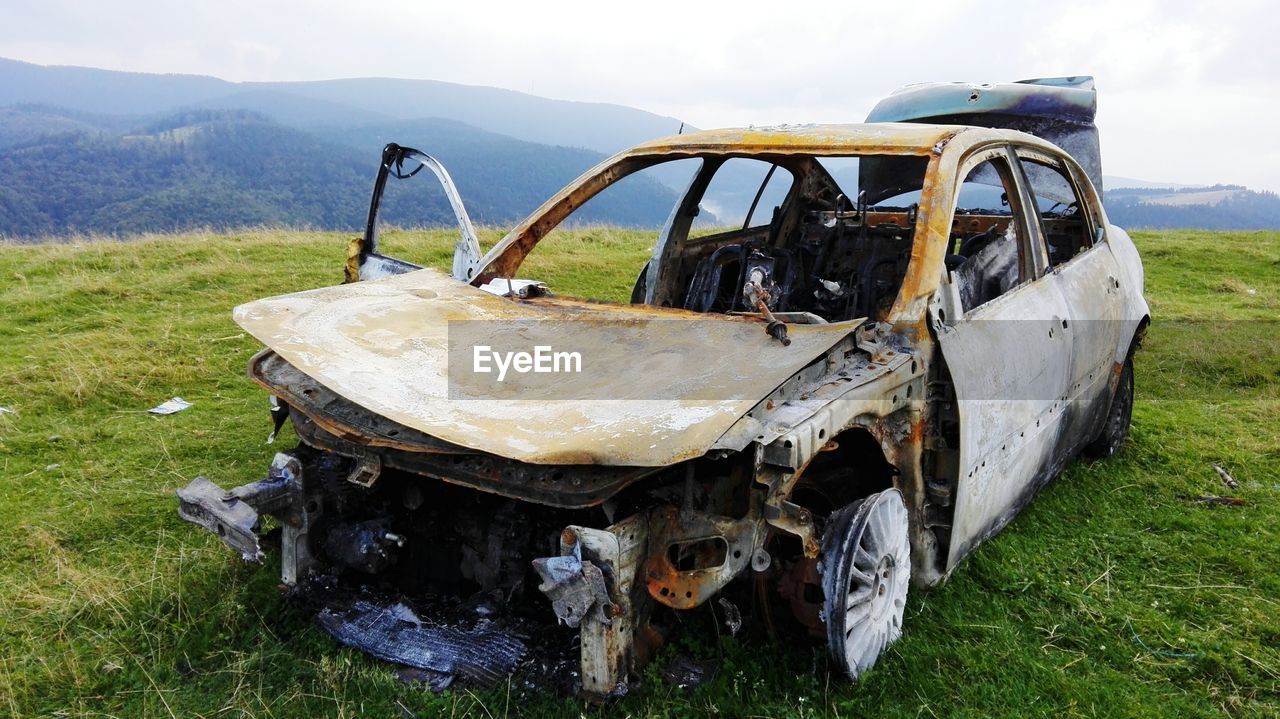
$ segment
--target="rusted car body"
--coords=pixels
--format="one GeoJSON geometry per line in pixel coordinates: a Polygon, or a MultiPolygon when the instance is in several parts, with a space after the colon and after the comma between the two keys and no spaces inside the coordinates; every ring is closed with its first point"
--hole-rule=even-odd
{"type": "Polygon", "coordinates": [[[664,615],[696,609],[735,587],[791,611],[800,630],[825,640],[837,665],[855,678],[899,635],[907,586],[935,586],[1081,451],[1109,455],[1124,441],[1132,399],[1132,357],[1148,319],[1139,255],[1123,230],[1108,223],[1099,196],[1096,130],[1085,167],[1057,146],[1011,126],[1090,141],[1093,86],[1073,79],[1008,85],[911,87],[876,110],[900,122],[697,131],[645,143],[610,158],[556,194],[482,257],[471,224],[444,169],[422,153],[392,145],[386,150],[365,235],[351,244],[345,284],[256,301],[235,309],[235,320],[267,347],[250,362],[250,376],[273,396],[277,431],[290,418],[301,444],[278,455],[266,479],[225,492],[201,478],[179,492],[182,516],[218,533],[247,559],[260,560],[261,514],[281,522],[283,581],[290,586],[320,574],[376,580],[404,592],[489,594],[580,630],[582,692],[616,696],[661,640],[664,615]],[[634,172],[676,159],[695,159],[698,169],[664,225],[627,306],[559,297],[517,275],[540,241],[587,200],[634,172]],[[377,246],[377,207],[387,177],[407,176],[405,165],[431,168],[443,182],[463,229],[450,276],[383,255],[377,246]],[[708,184],[728,158],[754,158],[789,176],[790,187],[766,222],[708,234],[690,231],[708,184]],[[461,378],[450,357],[482,343],[539,342],[542,336],[580,353],[596,372],[499,387],[461,378]],[[818,159],[858,158],[856,188],[843,187],[818,159]],[[973,187],[995,188],[977,208],[963,199],[973,187]]]}

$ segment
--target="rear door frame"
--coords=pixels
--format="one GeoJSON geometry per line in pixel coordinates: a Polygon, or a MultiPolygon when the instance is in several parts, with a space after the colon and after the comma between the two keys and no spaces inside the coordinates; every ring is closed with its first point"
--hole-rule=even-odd
{"type": "MultiPolygon", "coordinates": [[[[1014,190],[1010,199],[1014,221],[1020,223],[1022,282],[998,297],[967,311],[949,323],[934,316],[933,326],[956,393],[960,429],[959,466],[946,569],[950,570],[982,541],[1005,526],[1059,468],[1058,426],[1068,385],[1071,358],[1070,335],[1061,331],[1069,310],[1057,284],[1043,272],[1048,256],[1033,228],[1030,205],[1031,198],[1011,147],[1006,142],[976,148],[960,159],[949,210],[948,227],[953,222],[960,185],[971,169],[993,159],[1005,164],[1014,190]]],[[[942,289],[958,297],[950,271],[942,289]]]]}
{"type": "Polygon", "coordinates": [[[1123,301],[1120,291],[1121,270],[1105,239],[1105,223],[1101,220],[1100,201],[1084,182],[1083,173],[1068,157],[1016,142],[1013,147],[1017,169],[1032,200],[1028,207],[1035,210],[1033,229],[1047,253],[1048,237],[1035,201],[1035,193],[1023,165],[1024,161],[1059,166],[1080,206],[1090,247],[1052,268],[1048,267],[1048,254],[1044,260],[1044,275],[1058,286],[1067,304],[1070,322],[1064,330],[1072,335],[1072,367],[1062,448],[1063,462],[1067,461],[1100,430],[1110,404],[1114,359],[1118,348],[1124,340],[1123,301]]]}

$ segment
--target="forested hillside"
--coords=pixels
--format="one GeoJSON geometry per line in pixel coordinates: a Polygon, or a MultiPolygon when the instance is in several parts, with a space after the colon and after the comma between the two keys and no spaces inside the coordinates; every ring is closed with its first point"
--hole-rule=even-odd
{"type": "MultiPolygon", "coordinates": [[[[521,218],[567,182],[604,157],[598,152],[528,143],[443,120],[328,130],[315,134],[283,126],[259,114],[243,111],[194,110],[170,115],[123,131],[89,116],[47,108],[7,109],[8,143],[0,143],[0,236],[23,238],[79,232],[117,234],[205,227],[224,228],[264,224],[351,230],[363,226],[382,145],[393,139],[405,144],[423,142],[447,164],[475,221],[488,224],[510,224],[521,218]],[[53,129],[52,135],[37,132],[42,127],[53,129]]],[[[636,178],[599,206],[584,207],[584,219],[629,226],[653,226],[665,218],[675,193],[650,179],[636,178]]],[[[439,188],[427,177],[389,193],[382,217],[390,223],[408,226],[452,225],[453,214],[439,188]]]]}
{"type": "MultiPolygon", "coordinates": [[[[617,105],[554,100],[507,90],[434,81],[369,78],[308,82],[236,83],[210,77],[119,72],[80,67],[41,66],[0,58],[0,238],[28,239],[81,232],[116,235],[206,227],[221,229],[266,224],[355,231],[363,226],[381,147],[392,141],[427,151],[445,162],[475,222],[508,227],[605,156],[639,142],[678,131],[680,121],[617,105]]],[[[1157,183],[1134,181],[1138,190],[1108,180],[1105,199],[1111,221],[1129,228],[1280,229],[1280,196],[1235,186],[1159,188],[1157,183]]],[[[687,186],[687,173],[654,171],[651,177],[634,176],[587,204],[572,219],[632,227],[657,225],[667,216],[677,191],[687,186]]],[[[768,166],[744,169],[731,160],[706,192],[699,224],[741,222],[768,166]]],[[[438,187],[426,177],[411,183],[392,183],[382,217],[404,226],[453,225],[453,215],[438,187]]],[[[763,208],[776,203],[779,193],[765,192],[763,208]]]]}
{"type": "Polygon", "coordinates": [[[492,132],[539,144],[583,147],[608,154],[648,139],[677,132],[681,121],[621,105],[556,100],[504,89],[426,80],[379,78],[359,78],[304,82],[230,82],[207,76],[121,72],[84,67],[44,66],[0,58],[0,108],[20,104],[43,104],[103,115],[156,115],[183,109],[247,109],[266,115],[279,122],[303,128],[318,125],[352,125],[379,121],[439,117],[452,119],[492,132]]]}
{"type": "Polygon", "coordinates": [[[1214,185],[1205,187],[1163,188],[1119,188],[1105,192],[1105,202],[1109,218],[1113,222],[1124,227],[1166,229],[1193,227],[1197,228],[1226,230],[1280,228],[1280,197],[1271,192],[1257,192],[1238,185],[1214,185]]]}

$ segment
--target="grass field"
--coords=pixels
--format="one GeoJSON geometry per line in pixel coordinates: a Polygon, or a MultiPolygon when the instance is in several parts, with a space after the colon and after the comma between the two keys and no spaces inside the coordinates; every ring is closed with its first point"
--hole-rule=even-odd
{"type": "MultiPolygon", "coordinates": [[[[200,473],[227,487],[260,476],[277,447],[263,444],[268,428],[265,396],[245,378],[245,362],[258,347],[230,321],[230,308],[247,300],[339,281],[345,236],[264,230],[246,234],[140,238],[133,242],[0,246],[0,404],[14,412],[0,415],[0,712],[15,716],[219,717],[410,716],[967,716],[1280,716],[1280,268],[1280,233],[1137,233],[1155,322],[1137,362],[1138,399],[1130,445],[1113,461],[1074,465],[998,537],[982,546],[939,590],[910,597],[905,635],[857,687],[827,672],[823,653],[807,646],[771,646],[761,640],[704,639],[669,648],[658,664],[679,650],[722,661],[717,680],[690,692],[672,688],[652,668],[641,691],[608,708],[508,689],[435,695],[397,681],[389,667],[338,645],[278,597],[276,557],[264,567],[242,564],[215,539],[177,519],[173,490],[200,473]],[[145,409],[175,394],[196,404],[169,418],[147,415],[145,409]],[[1199,501],[1205,495],[1238,497],[1238,507],[1199,501]],[[1237,490],[1223,485],[1215,463],[1238,480],[1237,490]]],[[[646,238],[613,230],[582,230],[538,251],[535,275],[562,292],[625,297],[648,248],[646,238]]],[[[393,237],[410,260],[447,265],[452,233],[393,237]]]]}

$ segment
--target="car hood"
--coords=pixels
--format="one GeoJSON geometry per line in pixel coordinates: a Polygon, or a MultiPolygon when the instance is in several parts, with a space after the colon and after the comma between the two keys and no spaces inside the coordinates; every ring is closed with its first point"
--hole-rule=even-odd
{"type": "Polygon", "coordinates": [[[546,297],[522,301],[499,297],[427,268],[383,279],[317,289],[255,301],[236,308],[234,318],[239,325],[301,371],[344,398],[393,421],[463,447],[529,463],[664,466],[704,454],[724,432],[788,378],[847,336],[861,321],[822,325],[790,325],[790,347],[768,336],[759,319],[546,297]],[[546,374],[509,372],[502,383],[492,374],[472,375],[475,346],[532,348],[538,344],[581,355],[581,370],[546,374]]]}

